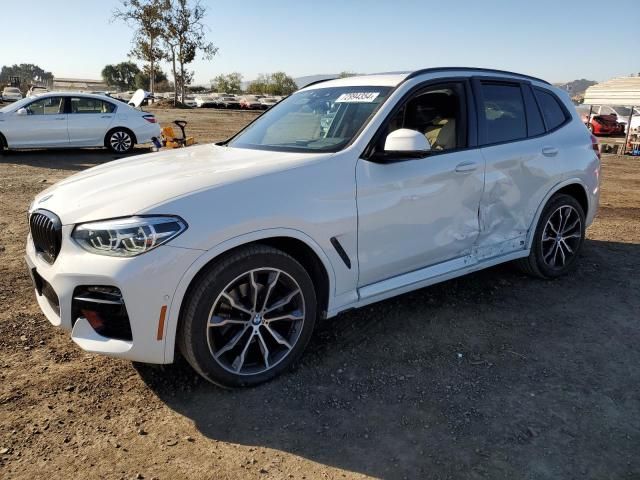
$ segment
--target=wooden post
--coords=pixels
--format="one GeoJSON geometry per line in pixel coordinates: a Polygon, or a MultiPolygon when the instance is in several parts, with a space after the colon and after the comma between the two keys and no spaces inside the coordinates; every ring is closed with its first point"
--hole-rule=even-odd
{"type": "Polygon", "coordinates": [[[631,131],[631,124],[635,106],[632,106],[628,120],[627,127],[627,131],[625,137],[625,141],[623,146],[622,155],[626,154],[627,145],[628,143],[631,131]]]}

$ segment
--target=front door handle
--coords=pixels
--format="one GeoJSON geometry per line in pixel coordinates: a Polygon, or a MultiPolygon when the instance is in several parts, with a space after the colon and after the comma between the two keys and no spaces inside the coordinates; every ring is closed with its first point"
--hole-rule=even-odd
{"type": "Polygon", "coordinates": [[[64,120],[67,118],[65,117],[56,117],[55,120],[64,120]]]}
{"type": "Polygon", "coordinates": [[[476,170],[478,166],[479,165],[475,162],[467,161],[468,162],[463,162],[459,164],[455,167],[455,171],[458,172],[471,172],[476,170]]]}
{"type": "Polygon", "coordinates": [[[546,146],[542,148],[542,151],[543,155],[550,157],[554,156],[558,154],[558,149],[554,147],[548,146],[546,146]]]}

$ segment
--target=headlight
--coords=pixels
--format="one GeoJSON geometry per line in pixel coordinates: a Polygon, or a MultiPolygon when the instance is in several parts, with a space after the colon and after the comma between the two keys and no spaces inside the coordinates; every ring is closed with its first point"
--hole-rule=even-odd
{"type": "Polygon", "coordinates": [[[86,223],[77,225],[72,234],[72,238],[84,249],[89,252],[104,255],[122,257],[130,257],[144,253],[169,241],[179,235],[187,228],[187,223],[178,217],[166,216],[155,216],[151,217],[135,216],[133,217],[86,223]]]}

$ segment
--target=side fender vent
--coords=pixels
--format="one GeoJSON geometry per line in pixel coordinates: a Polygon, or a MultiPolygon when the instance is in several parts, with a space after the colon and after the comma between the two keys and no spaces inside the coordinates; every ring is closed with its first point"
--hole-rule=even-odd
{"type": "Polygon", "coordinates": [[[351,261],[349,257],[344,249],[336,237],[331,237],[330,241],[336,251],[343,261],[349,270],[350,268],[351,270],[351,261]]]}

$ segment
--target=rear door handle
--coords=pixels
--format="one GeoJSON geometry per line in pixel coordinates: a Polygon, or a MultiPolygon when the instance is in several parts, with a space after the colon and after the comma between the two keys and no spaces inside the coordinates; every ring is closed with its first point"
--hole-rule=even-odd
{"type": "Polygon", "coordinates": [[[110,115],[104,115],[100,118],[112,118],[112,116],[110,115]]]}
{"type": "Polygon", "coordinates": [[[56,117],[55,120],[66,120],[66,117],[56,117]]]}
{"type": "Polygon", "coordinates": [[[554,156],[558,154],[558,149],[554,147],[548,146],[546,146],[542,148],[542,151],[543,155],[550,157],[554,156]]]}
{"type": "Polygon", "coordinates": [[[468,172],[475,171],[479,165],[475,162],[467,161],[468,162],[463,162],[459,164],[455,167],[455,171],[458,172],[468,172]]]}

